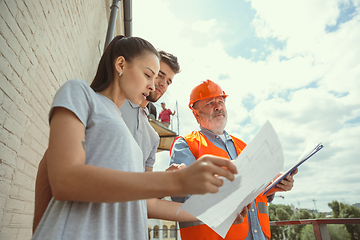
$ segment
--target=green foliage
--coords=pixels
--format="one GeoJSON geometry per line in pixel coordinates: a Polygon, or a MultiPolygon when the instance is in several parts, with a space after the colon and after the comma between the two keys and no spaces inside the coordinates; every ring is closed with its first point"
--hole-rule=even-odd
{"type": "MultiPolygon", "coordinates": [[[[359,218],[360,216],[360,209],[357,208],[357,207],[344,204],[340,211],[340,217],[343,218],[359,218]]],[[[350,239],[353,240],[359,240],[360,238],[360,225],[345,225],[345,227],[347,231],[350,235],[350,239]]]]}
{"type": "Polygon", "coordinates": [[[328,203],[328,206],[332,209],[333,213],[333,218],[338,218],[340,214],[340,206],[338,202],[339,201],[334,200],[336,201],[332,201],[331,203],[328,203]]]}
{"type": "Polygon", "coordinates": [[[318,213],[316,217],[317,219],[321,219],[326,218],[326,217],[325,213],[320,213],[322,212],[318,213]]]}
{"type": "MultiPolygon", "coordinates": [[[[294,212],[291,208],[290,206],[282,204],[270,204],[269,207],[270,221],[279,221],[288,220],[291,218],[284,219],[280,219],[278,215],[277,217],[277,212],[275,212],[279,209],[281,209],[281,213],[279,214],[286,214],[283,212],[286,212],[287,213],[289,217],[294,214],[294,212]],[[273,220],[271,217],[271,214],[273,218],[278,220],[273,220]]],[[[281,217],[284,217],[284,215],[281,215],[281,217]]]]}
{"type": "MultiPolygon", "coordinates": [[[[335,224],[333,225],[327,225],[327,226],[331,240],[350,240],[350,235],[346,230],[344,225],[341,225],[335,224]]],[[[302,230],[300,236],[300,240],[315,240],[315,237],[313,227],[312,225],[306,225],[302,230]]]]}
{"type": "MultiPolygon", "coordinates": [[[[315,240],[315,237],[313,227],[312,225],[307,225],[301,230],[300,239],[303,240],[315,240]]],[[[332,238],[331,240],[333,240],[332,238]]]]}
{"type": "Polygon", "coordinates": [[[271,231],[271,239],[274,240],[278,239],[280,239],[278,240],[283,239],[283,229],[288,226],[272,226],[270,227],[271,231]]]}
{"type": "MultiPolygon", "coordinates": [[[[289,236],[289,239],[298,240],[302,239],[301,238],[301,234],[302,230],[307,226],[305,225],[292,225],[291,228],[289,236]]],[[[291,216],[290,220],[309,219],[310,219],[314,218],[314,214],[313,214],[308,211],[304,209],[302,209],[295,214],[291,216]]]]}
{"type": "MultiPolygon", "coordinates": [[[[270,221],[283,221],[290,220],[290,216],[294,214],[294,213],[290,206],[281,204],[270,204],[269,207],[269,215],[270,221]]],[[[272,226],[271,229],[271,239],[283,239],[283,231],[289,227],[287,226],[272,226]]]]}
{"type": "Polygon", "coordinates": [[[282,208],[277,208],[276,211],[276,215],[279,220],[282,221],[290,219],[290,216],[287,211],[286,211],[282,208]]]}
{"type": "MultiPolygon", "coordinates": [[[[290,206],[286,205],[278,204],[271,204],[269,207],[269,215],[270,221],[282,221],[291,220],[325,218],[325,213],[318,213],[316,217],[315,214],[308,211],[309,210],[302,209],[296,213],[292,210],[290,206]]],[[[290,240],[311,240],[315,239],[314,233],[312,225],[296,225],[292,226],[271,226],[271,239],[276,240],[283,240],[283,230],[285,233],[285,237],[290,240]]],[[[335,224],[333,225],[327,225],[327,226],[331,240],[360,240],[360,225],[356,224],[352,225],[343,225],[335,224]]],[[[360,218],[360,209],[354,206],[349,205],[339,202],[335,200],[327,204],[332,210],[333,218],[360,218]]]]}
{"type": "MultiPolygon", "coordinates": [[[[343,203],[339,203],[339,202],[335,200],[328,204],[329,207],[332,208],[333,212],[333,218],[359,218],[360,216],[360,209],[354,206],[348,205],[343,203]]],[[[360,225],[345,225],[346,230],[349,234],[351,240],[359,240],[360,238],[360,225]]]]}
{"type": "Polygon", "coordinates": [[[356,208],[358,207],[348,205],[344,205],[340,212],[340,217],[343,218],[359,218],[360,216],[360,209],[356,208]]]}
{"type": "Polygon", "coordinates": [[[327,225],[328,231],[329,231],[330,239],[333,240],[351,240],[350,235],[345,228],[345,226],[343,225],[339,225],[335,224],[337,225],[327,225]]]}

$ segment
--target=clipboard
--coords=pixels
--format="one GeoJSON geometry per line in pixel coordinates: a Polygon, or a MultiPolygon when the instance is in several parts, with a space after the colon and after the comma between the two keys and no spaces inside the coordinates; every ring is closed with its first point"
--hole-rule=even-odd
{"type": "Polygon", "coordinates": [[[290,174],[303,163],[316,153],[321,149],[323,148],[323,145],[320,141],[320,143],[316,145],[316,147],[312,149],[306,154],[301,157],[300,158],[296,163],[295,165],[294,165],[288,170],[284,173],[279,176],[276,180],[265,188],[262,195],[264,195],[280,182],[287,176],[290,174]]]}

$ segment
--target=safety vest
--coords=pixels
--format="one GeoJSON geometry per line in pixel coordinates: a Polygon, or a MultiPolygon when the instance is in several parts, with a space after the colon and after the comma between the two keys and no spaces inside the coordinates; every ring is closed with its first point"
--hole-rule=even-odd
{"type": "MultiPolygon", "coordinates": [[[[209,154],[230,159],[226,151],[217,147],[210,141],[199,131],[194,131],[182,138],[187,142],[187,143],[192,153],[196,159],[200,158],[202,155],[209,154]]],[[[224,239],[218,235],[218,234],[205,224],[199,221],[197,222],[184,222],[180,223],[180,232],[182,240],[219,240],[224,239]]],[[[270,224],[269,220],[266,195],[259,194],[255,200],[259,221],[264,234],[270,239],[271,234],[270,231],[270,224]]],[[[243,223],[231,226],[224,240],[242,240],[246,238],[249,230],[248,217],[245,217],[243,223]]],[[[243,141],[230,135],[233,141],[238,156],[246,145],[243,141]]]]}

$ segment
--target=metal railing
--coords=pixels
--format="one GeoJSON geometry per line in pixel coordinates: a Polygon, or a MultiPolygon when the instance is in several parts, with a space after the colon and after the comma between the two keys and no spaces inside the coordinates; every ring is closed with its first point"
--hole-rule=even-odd
{"type": "Polygon", "coordinates": [[[314,233],[315,237],[316,240],[330,240],[330,236],[327,228],[327,224],[360,224],[360,218],[337,218],[335,219],[306,219],[302,220],[280,221],[276,221],[270,222],[270,226],[278,226],[299,225],[303,225],[312,224],[313,226],[314,233]]]}
{"type": "MultiPolygon", "coordinates": [[[[302,225],[310,225],[310,223],[313,227],[315,238],[317,240],[330,240],[330,237],[327,226],[329,224],[339,224],[350,225],[355,224],[360,225],[360,218],[336,218],[334,219],[308,219],[298,220],[276,221],[272,221],[270,222],[270,226],[279,226],[302,225]]],[[[177,228],[175,229],[149,229],[149,234],[150,238],[148,239],[157,239],[162,238],[163,237],[159,237],[163,232],[164,231],[175,231],[176,233],[175,239],[178,239],[178,231],[181,230],[177,228]],[[153,234],[153,230],[157,232],[158,237],[157,237],[154,238],[153,234]]],[[[171,238],[169,233],[168,238],[171,238]]]]}

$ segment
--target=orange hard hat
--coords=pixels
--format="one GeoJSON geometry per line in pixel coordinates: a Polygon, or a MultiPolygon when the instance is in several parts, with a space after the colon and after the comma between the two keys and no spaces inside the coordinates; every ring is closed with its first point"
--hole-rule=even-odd
{"type": "Polygon", "coordinates": [[[190,94],[190,97],[189,108],[192,109],[193,104],[197,101],[208,98],[214,97],[221,96],[225,98],[228,96],[225,93],[219,85],[215,83],[210,80],[207,80],[194,87],[190,94]]]}

